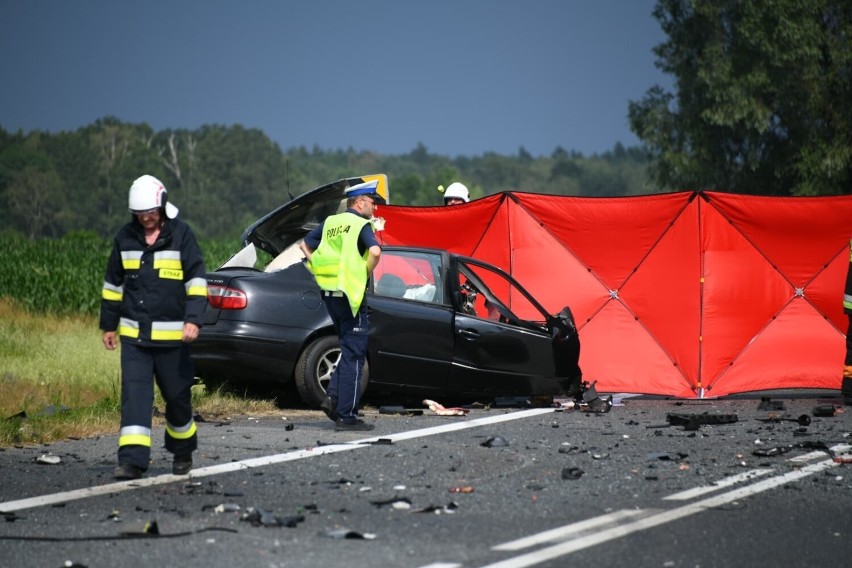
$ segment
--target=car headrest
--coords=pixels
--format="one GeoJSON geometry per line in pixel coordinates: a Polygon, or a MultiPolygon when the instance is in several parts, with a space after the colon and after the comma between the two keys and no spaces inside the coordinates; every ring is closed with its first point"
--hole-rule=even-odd
{"type": "Polygon", "coordinates": [[[386,272],[378,281],[375,286],[376,293],[381,295],[393,297],[402,298],[405,293],[406,289],[404,282],[400,277],[386,272]]]}

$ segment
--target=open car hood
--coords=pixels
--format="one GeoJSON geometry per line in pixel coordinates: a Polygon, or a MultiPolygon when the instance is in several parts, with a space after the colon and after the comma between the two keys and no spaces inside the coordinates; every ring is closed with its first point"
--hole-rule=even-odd
{"type": "Polygon", "coordinates": [[[280,206],[251,224],[242,235],[243,245],[251,244],[275,257],[300,240],[312,229],[321,223],[330,215],[342,212],[346,209],[345,189],[354,185],[378,179],[378,192],[389,203],[387,177],[383,173],[342,179],[309,191],[280,206]]]}

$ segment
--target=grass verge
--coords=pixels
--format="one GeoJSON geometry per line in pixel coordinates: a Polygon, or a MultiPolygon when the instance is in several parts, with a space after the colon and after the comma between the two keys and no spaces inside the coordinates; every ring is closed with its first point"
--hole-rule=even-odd
{"type": "MultiPolygon", "coordinates": [[[[63,317],[31,313],[7,299],[0,298],[0,447],[49,442],[62,439],[81,438],[117,433],[120,421],[120,352],[104,350],[96,316],[63,317]]],[[[192,388],[194,410],[209,419],[218,416],[273,413],[279,412],[274,399],[246,399],[225,391],[208,392],[201,384],[192,388]]],[[[165,407],[160,394],[155,392],[155,406],[161,410],[165,407]]],[[[159,425],[163,420],[155,418],[154,423],[159,425]]]]}

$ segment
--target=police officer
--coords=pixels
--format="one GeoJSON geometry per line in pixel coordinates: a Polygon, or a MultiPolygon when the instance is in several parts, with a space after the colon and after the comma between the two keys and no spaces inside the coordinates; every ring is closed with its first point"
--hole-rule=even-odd
{"type": "Polygon", "coordinates": [[[103,331],[103,344],[109,350],[115,350],[118,337],[121,342],[121,425],[119,437],[118,464],[113,476],[119,479],[137,479],[147,470],[150,458],[154,378],[166,403],[165,448],[174,455],[171,473],[184,476],[192,469],[192,453],[197,447],[197,434],[191,406],[191,387],[195,380],[187,344],[197,338],[207,297],[206,270],[201,252],[191,229],[177,217],[178,208],[168,201],[166,188],[156,177],[144,175],[134,181],[129,192],[129,206],[132,220],[118,231],[106,269],[100,313],[100,327],[103,331]]]}
{"type": "Polygon", "coordinates": [[[334,370],[327,389],[327,396],[320,407],[334,422],[337,431],[371,431],[375,426],[358,418],[362,373],[366,357],[369,327],[364,296],[369,276],[379,261],[381,250],[370,221],[378,205],[385,201],[377,192],[378,181],[369,181],[346,189],[347,209],[342,213],[330,216],[320,225],[313,229],[299,245],[322,292],[322,297],[339,339],[341,351],[339,363],[334,370]]]}

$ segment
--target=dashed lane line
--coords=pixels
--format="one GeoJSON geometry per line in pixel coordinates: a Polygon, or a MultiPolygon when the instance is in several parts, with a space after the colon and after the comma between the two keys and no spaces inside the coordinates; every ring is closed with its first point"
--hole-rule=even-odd
{"type": "Polygon", "coordinates": [[[689,500],[708,493],[717,491],[720,489],[772,473],[773,469],[764,468],[752,470],[722,479],[711,484],[694,488],[664,497],[664,500],[689,500]]]}
{"type": "MultiPolygon", "coordinates": [[[[725,505],[804,478],[840,465],[832,459],[810,465],[711,497],[673,509],[645,515],[648,510],[636,510],[637,519],[627,523],[620,523],[609,514],[596,519],[606,519],[609,524],[616,522],[615,526],[589,534],[584,534],[568,540],[558,534],[561,529],[554,529],[550,531],[492,547],[492,550],[514,550],[520,547],[512,546],[521,541],[527,541],[529,547],[542,542],[541,535],[551,534],[550,541],[558,541],[555,545],[486,565],[480,568],[524,568],[545,562],[600,544],[672,522],[699,513],[725,505]]],[[[816,452],[788,460],[794,462],[810,461],[825,453],[816,452]]],[[[843,444],[830,448],[835,452],[845,452],[851,449],[849,445],[843,444]]],[[[583,522],[596,521],[595,518],[583,522]]],[[[569,524],[565,529],[573,526],[569,524]]]]}
{"type": "Polygon", "coordinates": [[[645,516],[658,510],[633,509],[635,510],[622,510],[577,522],[540,533],[495,546],[492,550],[505,551],[515,551],[520,550],[541,544],[573,538],[590,530],[606,526],[611,526],[641,516],[645,516]]]}

